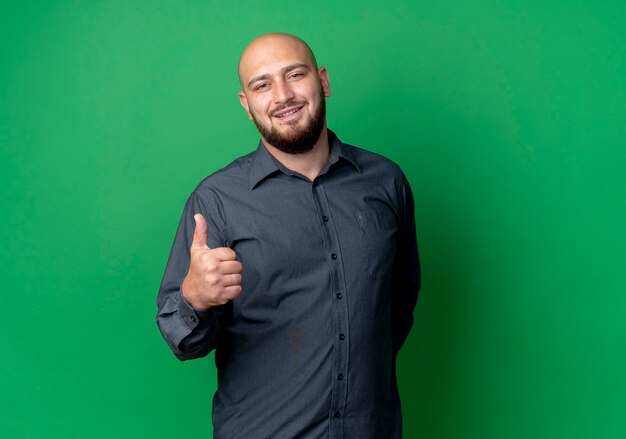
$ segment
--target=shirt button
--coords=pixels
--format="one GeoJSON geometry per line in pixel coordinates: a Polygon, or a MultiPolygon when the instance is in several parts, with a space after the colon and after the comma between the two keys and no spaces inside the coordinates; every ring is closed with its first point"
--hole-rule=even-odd
{"type": "Polygon", "coordinates": [[[339,411],[335,411],[334,413],[334,417],[337,418],[339,418],[341,415],[339,411]]]}
{"type": "Polygon", "coordinates": [[[345,341],[345,335],[343,334],[339,334],[339,339],[343,341],[344,339],[345,341]]]}
{"type": "Polygon", "coordinates": [[[339,381],[343,380],[344,377],[343,374],[339,374],[338,373],[337,378],[339,381]]]}
{"type": "Polygon", "coordinates": [[[337,255],[334,253],[331,254],[331,259],[335,260],[337,259],[337,255]]]}
{"type": "Polygon", "coordinates": [[[191,320],[194,324],[197,320],[195,316],[191,316],[191,320]]]}
{"type": "Polygon", "coordinates": [[[336,296],[337,299],[340,300],[341,300],[343,296],[342,295],[341,293],[337,293],[336,296]]]}
{"type": "Polygon", "coordinates": [[[322,217],[323,221],[326,222],[327,222],[329,218],[327,218],[329,217],[325,215],[323,216],[322,217]]]}

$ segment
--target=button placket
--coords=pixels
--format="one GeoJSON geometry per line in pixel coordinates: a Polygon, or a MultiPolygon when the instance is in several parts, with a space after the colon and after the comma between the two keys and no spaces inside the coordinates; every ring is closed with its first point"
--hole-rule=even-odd
{"type": "Polygon", "coordinates": [[[348,338],[348,301],[344,300],[345,292],[345,280],[343,274],[343,264],[337,231],[332,216],[332,211],[325,194],[324,185],[317,179],[312,186],[312,192],[317,211],[321,220],[320,225],[324,240],[325,247],[328,257],[328,267],[331,279],[331,285],[334,289],[333,300],[331,307],[333,322],[333,352],[332,371],[335,378],[332,384],[330,413],[333,426],[331,430],[339,431],[343,430],[343,415],[347,402],[347,380],[349,347],[348,338]]]}

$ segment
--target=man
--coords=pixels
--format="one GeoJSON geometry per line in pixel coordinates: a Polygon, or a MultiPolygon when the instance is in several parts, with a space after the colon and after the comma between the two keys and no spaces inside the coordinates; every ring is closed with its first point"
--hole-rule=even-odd
{"type": "Polygon", "coordinates": [[[213,401],[214,435],[218,438],[401,438],[401,413],[395,374],[395,357],[411,329],[420,282],[412,193],[403,174],[395,164],[380,156],[343,143],[326,127],[325,98],[331,95],[328,71],[318,65],[307,43],[291,35],[274,33],[255,38],[242,54],[239,66],[240,102],[262,136],[257,150],[239,159],[202,181],[187,201],[159,291],[157,323],[174,354],[181,360],[202,357],[214,349],[219,383],[213,401]]]}

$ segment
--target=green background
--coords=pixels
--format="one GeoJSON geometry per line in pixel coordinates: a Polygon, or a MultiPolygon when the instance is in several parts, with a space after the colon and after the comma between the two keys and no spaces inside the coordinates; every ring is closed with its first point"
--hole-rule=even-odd
{"type": "Polygon", "coordinates": [[[252,2],[183,1],[62,1],[2,3],[0,11],[0,436],[10,438],[208,437],[215,375],[212,357],[180,364],[170,352],[154,324],[156,293],[185,198],[204,176],[254,148],[259,137],[237,102],[236,64],[242,49],[253,36],[277,30],[295,33],[308,41],[330,73],[333,95],[328,102],[329,124],[344,141],[386,154],[401,165],[414,188],[423,280],[415,327],[398,361],[406,438],[626,438],[626,9],[621,1],[327,1],[282,3],[260,0],[252,2]]]}

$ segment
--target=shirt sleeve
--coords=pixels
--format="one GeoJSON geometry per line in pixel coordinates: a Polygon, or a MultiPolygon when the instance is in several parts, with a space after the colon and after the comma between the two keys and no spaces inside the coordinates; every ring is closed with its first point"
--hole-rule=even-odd
{"type": "Polygon", "coordinates": [[[212,248],[225,246],[225,242],[222,224],[218,219],[217,210],[214,203],[210,203],[206,197],[200,196],[197,189],[189,198],[184,208],[157,297],[157,314],[156,321],[163,337],[176,357],[182,361],[205,356],[217,346],[220,333],[220,320],[223,310],[223,306],[214,307],[204,311],[194,310],[183,297],[181,290],[182,283],[189,270],[190,258],[190,248],[195,228],[194,214],[201,213],[206,218],[208,229],[208,246],[212,248]]]}
{"type": "Polygon", "coordinates": [[[407,179],[403,176],[398,189],[400,210],[401,211],[396,251],[393,264],[392,327],[393,348],[396,355],[404,343],[413,325],[413,312],[416,305],[421,284],[421,271],[417,245],[415,225],[414,202],[412,192],[407,179]]]}

